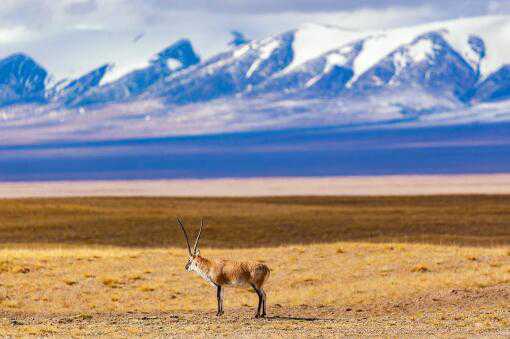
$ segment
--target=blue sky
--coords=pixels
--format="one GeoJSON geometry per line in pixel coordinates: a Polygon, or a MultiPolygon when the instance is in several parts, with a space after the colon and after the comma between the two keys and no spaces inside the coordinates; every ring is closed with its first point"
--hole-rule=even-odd
{"type": "Polygon", "coordinates": [[[180,38],[190,38],[201,56],[207,57],[224,49],[229,39],[229,31],[233,29],[241,30],[251,37],[258,38],[290,29],[307,22],[333,24],[352,29],[388,28],[469,16],[510,13],[510,0],[435,0],[429,1],[407,0],[287,0],[137,0],[1,0],[0,13],[0,57],[18,51],[23,51],[33,56],[58,76],[69,73],[78,73],[124,55],[129,58],[134,54],[150,54],[180,38]],[[142,37],[139,41],[134,42],[135,37],[142,37]]]}

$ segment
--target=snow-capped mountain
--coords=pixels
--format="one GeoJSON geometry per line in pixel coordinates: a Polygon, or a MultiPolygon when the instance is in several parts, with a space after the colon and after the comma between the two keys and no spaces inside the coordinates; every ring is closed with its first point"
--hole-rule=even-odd
{"type": "Polygon", "coordinates": [[[316,25],[305,25],[301,28],[259,41],[255,41],[209,59],[197,67],[170,75],[150,88],[144,97],[161,97],[166,103],[183,104],[205,101],[221,97],[236,96],[254,97],[268,95],[274,100],[291,97],[296,99],[320,97],[357,98],[385,94],[386,102],[393,97],[397,99],[394,106],[398,108],[402,91],[420,93],[428,100],[420,105],[428,111],[445,108],[445,102],[449,101],[448,107],[462,107],[474,100],[481,101],[508,98],[499,91],[499,87],[506,88],[505,65],[510,64],[510,48],[506,47],[510,41],[510,17],[483,17],[377,32],[360,32],[344,30],[336,27],[316,25]],[[489,85],[497,95],[480,95],[489,85]]]}
{"type": "Polygon", "coordinates": [[[254,42],[218,55],[192,68],[168,76],[147,90],[144,98],[161,97],[168,103],[183,104],[197,102],[201,102],[248,91],[255,86],[262,83],[287,67],[292,60],[292,45],[293,37],[292,33],[286,33],[278,36],[254,42]]]}
{"type": "Polygon", "coordinates": [[[173,73],[191,66],[200,62],[200,58],[195,52],[189,40],[182,39],[161,51],[150,59],[147,66],[130,72],[116,80],[109,82],[107,78],[108,72],[114,70],[115,65],[105,65],[72,82],[57,94],[57,100],[63,103],[67,106],[73,107],[127,100],[131,100],[144,91],[150,86],[159,80],[173,73]]]}
{"type": "Polygon", "coordinates": [[[21,108],[14,108],[17,104],[37,103],[37,124],[48,119],[66,125],[71,139],[74,126],[79,126],[81,135],[92,135],[105,127],[112,135],[126,133],[131,129],[139,129],[142,135],[168,135],[180,130],[187,134],[263,128],[274,128],[393,122],[439,122],[443,116],[449,122],[465,122],[461,115],[470,116],[469,121],[482,121],[495,118],[490,114],[480,114],[480,108],[498,110],[498,119],[510,118],[510,109],[505,116],[505,100],[510,100],[510,16],[492,16],[461,19],[382,31],[353,31],[334,26],[310,24],[262,39],[235,44],[224,52],[201,61],[188,40],[181,40],[157,53],[144,64],[121,74],[109,60],[100,67],[74,80],[61,81],[51,87],[47,85],[47,71],[27,56],[12,56],[0,62],[0,104],[12,106],[3,115],[5,122],[23,116],[21,108]],[[101,120],[92,122],[91,118],[82,112],[101,111],[101,120]],[[473,118],[475,111],[479,119],[473,118]]]}
{"type": "Polygon", "coordinates": [[[353,78],[353,64],[363,47],[363,41],[355,41],[329,51],[298,66],[290,66],[280,73],[251,90],[250,96],[278,91],[286,95],[300,93],[308,94],[308,96],[314,96],[321,95],[329,97],[336,97],[344,90],[346,85],[353,78]]]}

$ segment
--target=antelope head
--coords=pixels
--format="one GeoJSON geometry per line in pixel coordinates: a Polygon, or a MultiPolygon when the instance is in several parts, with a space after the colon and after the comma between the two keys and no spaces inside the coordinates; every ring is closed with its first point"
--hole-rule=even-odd
{"type": "Polygon", "coordinates": [[[185,266],[186,271],[190,272],[192,271],[196,271],[198,267],[197,268],[197,263],[196,258],[200,256],[199,243],[203,227],[203,218],[201,221],[201,225],[197,236],[195,242],[193,249],[193,251],[191,248],[189,238],[184,226],[181,220],[178,218],[177,220],[180,227],[184,234],[187,245],[189,256],[187,264],[185,266]]]}

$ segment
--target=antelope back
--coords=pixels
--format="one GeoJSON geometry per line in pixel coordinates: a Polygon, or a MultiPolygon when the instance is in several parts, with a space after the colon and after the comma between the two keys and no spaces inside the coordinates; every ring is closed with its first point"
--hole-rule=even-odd
{"type": "Polygon", "coordinates": [[[259,263],[246,262],[226,261],[227,260],[219,262],[218,269],[218,276],[220,284],[235,285],[244,285],[253,286],[260,288],[268,278],[270,270],[266,265],[259,263]]]}

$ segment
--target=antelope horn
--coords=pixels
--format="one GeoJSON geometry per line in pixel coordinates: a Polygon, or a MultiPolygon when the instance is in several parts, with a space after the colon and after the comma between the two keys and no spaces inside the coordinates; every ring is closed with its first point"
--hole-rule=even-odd
{"type": "Polygon", "coordinates": [[[178,223],[184,234],[187,245],[188,251],[191,257],[193,255],[191,251],[191,249],[188,236],[183,224],[179,218],[177,218],[178,223]]]}
{"type": "Polygon", "coordinates": [[[196,239],[193,251],[194,254],[196,254],[198,249],[199,242],[201,235],[203,227],[203,219],[201,219],[201,225],[196,239]]]}

